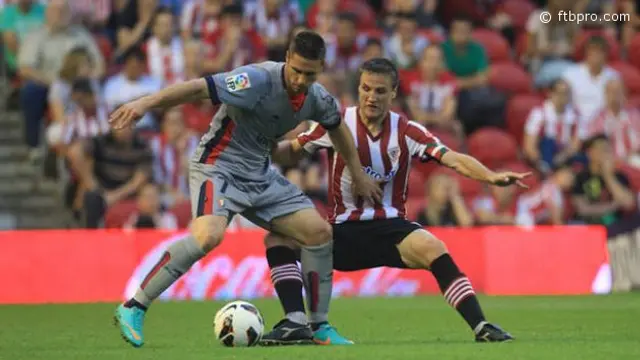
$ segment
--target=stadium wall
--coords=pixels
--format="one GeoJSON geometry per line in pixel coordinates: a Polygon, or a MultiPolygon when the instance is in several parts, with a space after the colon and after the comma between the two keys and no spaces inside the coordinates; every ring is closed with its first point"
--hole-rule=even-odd
{"type": "MultiPolygon", "coordinates": [[[[157,231],[74,231],[54,230],[0,232],[0,303],[74,303],[119,301],[133,293],[145,274],[155,264],[168,244],[183,237],[185,233],[169,233],[157,231]]],[[[608,261],[606,230],[600,227],[542,227],[530,228],[489,227],[468,229],[429,229],[445,241],[450,251],[479,292],[492,295],[553,295],[586,294],[609,291],[611,282],[608,261]]],[[[263,241],[264,232],[252,230],[228,233],[223,245],[196,265],[161,297],[165,300],[192,300],[270,297],[274,295],[264,254],[263,241]]],[[[437,283],[424,271],[390,269],[381,269],[335,274],[334,293],[338,296],[404,296],[438,293],[437,283]]]]}

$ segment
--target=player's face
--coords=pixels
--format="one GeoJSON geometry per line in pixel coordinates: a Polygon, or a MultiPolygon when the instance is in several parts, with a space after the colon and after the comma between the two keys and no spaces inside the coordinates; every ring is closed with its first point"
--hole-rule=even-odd
{"type": "Polygon", "coordinates": [[[386,115],[390,110],[393,100],[396,96],[396,91],[393,87],[393,81],[391,76],[386,74],[380,74],[367,72],[363,72],[360,78],[359,89],[359,106],[362,112],[367,118],[372,119],[378,118],[386,115]]]}
{"type": "Polygon", "coordinates": [[[295,53],[287,52],[286,60],[285,73],[286,80],[289,92],[295,94],[300,94],[305,93],[312,84],[316,81],[319,74],[322,73],[324,64],[322,60],[309,60],[295,53]]]}

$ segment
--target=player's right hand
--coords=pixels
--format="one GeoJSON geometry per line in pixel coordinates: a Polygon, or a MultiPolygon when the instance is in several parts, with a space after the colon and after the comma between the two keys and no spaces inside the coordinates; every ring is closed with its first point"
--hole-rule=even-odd
{"type": "Polygon", "coordinates": [[[109,118],[109,123],[113,129],[117,130],[133,126],[142,116],[145,112],[140,105],[139,106],[135,100],[133,102],[125,104],[121,106],[112,113],[109,118]]]}
{"type": "Polygon", "coordinates": [[[369,201],[371,203],[381,203],[382,199],[383,193],[381,186],[380,187],[381,182],[376,181],[362,172],[360,175],[353,178],[353,192],[356,197],[362,197],[365,201],[369,201]]]}

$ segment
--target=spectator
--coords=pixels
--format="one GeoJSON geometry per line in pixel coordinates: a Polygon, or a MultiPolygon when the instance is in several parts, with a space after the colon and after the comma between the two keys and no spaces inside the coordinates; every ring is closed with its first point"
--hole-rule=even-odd
{"type": "Polygon", "coordinates": [[[33,0],[17,0],[14,4],[10,4],[0,10],[0,32],[2,35],[2,42],[4,45],[3,57],[10,74],[15,74],[18,68],[17,59],[16,57],[19,51],[19,47],[28,33],[41,27],[44,22],[45,14],[45,6],[33,0]]]}
{"type": "Polygon", "coordinates": [[[25,128],[27,143],[31,150],[30,156],[33,161],[41,156],[41,152],[38,148],[40,141],[40,131],[47,104],[47,96],[49,87],[57,76],[64,61],[66,54],[73,49],[80,47],[86,48],[94,62],[94,67],[91,75],[96,78],[100,78],[104,73],[105,66],[102,56],[90,33],[80,26],[69,26],[70,10],[67,0],[51,0],[47,8],[45,26],[28,34],[20,49],[18,62],[20,75],[25,81],[21,91],[20,104],[25,117],[26,124],[25,128]]]}
{"type": "Polygon", "coordinates": [[[587,43],[585,49],[585,61],[579,64],[573,66],[563,74],[563,78],[569,84],[572,93],[571,97],[580,114],[585,118],[588,124],[596,114],[597,111],[605,105],[604,93],[606,84],[611,80],[619,77],[618,73],[605,64],[608,50],[608,45],[605,39],[598,36],[593,36],[587,43]]]}
{"type": "Polygon", "coordinates": [[[170,9],[166,8],[159,8],[155,15],[153,23],[153,36],[146,42],[147,67],[151,75],[158,79],[162,80],[165,86],[171,85],[185,80],[185,63],[183,45],[182,41],[179,36],[176,36],[174,30],[174,16],[170,9]]]}
{"type": "Polygon", "coordinates": [[[195,136],[186,128],[182,112],[180,108],[173,108],[165,114],[162,125],[162,133],[153,137],[149,144],[154,156],[153,160],[154,182],[160,186],[162,191],[165,195],[163,204],[170,206],[188,199],[189,190],[188,183],[188,172],[189,160],[195,151],[198,144],[199,139],[195,136]]]}
{"type": "Polygon", "coordinates": [[[388,40],[385,47],[388,57],[397,65],[399,69],[409,69],[415,66],[423,50],[429,43],[427,39],[417,33],[418,26],[415,14],[411,13],[400,13],[396,15],[397,21],[394,32],[388,40]]]}
{"type": "Polygon", "coordinates": [[[158,187],[152,184],[146,184],[141,188],[137,198],[137,211],[132,214],[123,226],[127,229],[148,229],[171,230],[178,230],[177,218],[173,213],[163,210],[160,199],[160,192],[158,187]]]}
{"type": "Polygon", "coordinates": [[[564,80],[556,80],[550,88],[548,98],[543,104],[532,109],[526,121],[523,148],[525,157],[541,171],[547,173],[557,164],[563,163],[573,157],[580,151],[581,141],[586,136],[583,120],[570,102],[570,87],[564,80]]]}
{"type": "Polygon", "coordinates": [[[243,25],[243,9],[241,5],[230,5],[224,7],[221,13],[220,25],[214,33],[204,39],[207,55],[203,66],[203,70],[208,73],[214,73],[226,71],[251,63],[258,62],[266,60],[267,52],[266,48],[259,34],[253,29],[245,29],[243,25]]]}
{"type": "MultiPolygon", "coordinates": [[[[364,62],[370,59],[384,56],[384,51],[382,43],[379,39],[373,38],[368,38],[361,52],[361,61],[364,62]]],[[[343,88],[350,88],[350,94],[345,94],[345,99],[348,95],[348,98],[343,105],[348,104],[355,104],[358,96],[359,78],[360,75],[358,71],[352,71],[347,74],[347,84],[343,88]]]]}
{"type": "Polygon", "coordinates": [[[457,107],[455,78],[444,68],[442,49],[436,45],[429,45],[424,51],[417,71],[409,73],[402,83],[403,87],[403,92],[407,97],[407,103],[413,119],[428,127],[434,127],[450,131],[459,137],[463,136],[461,124],[456,120],[456,111],[457,107]]]}
{"type": "Polygon", "coordinates": [[[185,3],[182,12],[180,22],[181,33],[183,41],[187,41],[191,39],[199,39],[208,37],[218,29],[219,23],[219,17],[223,7],[227,1],[223,0],[190,0],[185,3]]]}
{"type": "Polygon", "coordinates": [[[548,179],[537,188],[526,192],[518,197],[517,206],[516,224],[523,226],[532,226],[538,224],[562,225],[565,221],[564,212],[564,192],[573,188],[575,178],[572,169],[566,163],[557,167],[548,179]]]}
{"type": "MultiPolygon", "coordinates": [[[[124,66],[122,72],[113,76],[107,80],[104,91],[106,101],[109,111],[113,111],[121,105],[134,99],[159,91],[162,87],[162,81],[152,76],[145,74],[145,55],[140,48],[134,48],[124,55],[124,66]]],[[[147,112],[139,121],[137,125],[140,128],[156,128],[157,125],[153,114],[147,112]]]]}
{"type": "Polygon", "coordinates": [[[157,6],[157,0],[114,0],[113,5],[114,11],[111,18],[110,27],[115,31],[117,44],[115,56],[118,58],[127,53],[130,49],[141,46],[150,35],[153,17],[157,6]]]}
{"type": "Polygon", "coordinates": [[[184,57],[185,67],[184,74],[185,80],[190,80],[198,78],[203,75],[202,66],[203,57],[204,53],[202,47],[202,43],[197,40],[191,40],[184,44],[184,57]]]}
{"type": "Polygon", "coordinates": [[[84,202],[83,207],[87,228],[97,228],[101,226],[106,209],[117,202],[134,197],[138,192],[151,178],[152,154],[146,143],[130,127],[122,130],[112,131],[105,135],[94,138],[87,142],[84,149],[74,148],[74,155],[78,160],[78,174],[81,186],[84,190],[84,202]]]}
{"type": "Polygon", "coordinates": [[[490,186],[487,194],[481,195],[474,199],[472,207],[476,219],[479,224],[486,225],[515,225],[515,219],[516,189],[513,187],[504,187],[490,186]]]}
{"type": "MultiPolygon", "coordinates": [[[[186,104],[181,107],[187,127],[199,134],[206,132],[217,108],[213,106],[212,102],[207,100],[202,100],[186,104]]],[[[202,68],[203,51],[201,43],[196,40],[190,40],[185,45],[185,76],[187,80],[198,78],[203,75],[202,68]]]]}
{"type": "Polygon", "coordinates": [[[334,33],[336,28],[338,11],[338,0],[317,0],[315,6],[312,7],[307,14],[307,20],[310,28],[324,36],[334,33]]]}
{"type": "Polygon", "coordinates": [[[423,0],[422,4],[418,4],[417,9],[417,21],[420,28],[425,29],[431,29],[435,30],[439,33],[443,33],[444,31],[435,13],[438,5],[439,0],[423,0]]]}
{"type": "Polygon", "coordinates": [[[589,136],[604,134],[609,138],[613,147],[614,156],[617,160],[624,161],[631,160],[632,156],[640,154],[640,114],[637,108],[628,105],[627,103],[622,81],[618,79],[612,79],[605,86],[605,107],[596,113],[596,115],[589,125],[589,136]]]}
{"type": "Polygon", "coordinates": [[[590,224],[610,225],[623,217],[625,212],[632,211],[635,206],[634,195],[629,186],[629,181],[625,175],[615,169],[610,142],[605,135],[595,135],[587,140],[584,147],[589,161],[589,166],[577,175],[572,194],[572,201],[575,208],[578,221],[590,224]]]}
{"type": "Polygon", "coordinates": [[[335,36],[328,36],[327,44],[326,65],[326,70],[332,73],[342,79],[346,73],[356,71],[362,62],[361,54],[362,46],[362,41],[358,41],[357,20],[355,14],[345,13],[341,13],[338,17],[335,36]]]}
{"type": "Polygon", "coordinates": [[[80,24],[93,31],[100,31],[107,25],[112,9],[112,2],[109,0],[95,0],[91,1],[75,1],[71,2],[71,7],[74,23],[80,24]]]}
{"type": "Polygon", "coordinates": [[[605,21],[603,15],[606,14],[612,14],[616,13],[616,0],[579,0],[574,5],[572,10],[576,13],[586,14],[586,13],[595,15],[593,17],[589,16],[585,17],[585,21],[580,25],[585,28],[599,28],[603,29],[614,38],[617,38],[617,34],[616,23],[612,21],[605,21]]]}
{"type": "Polygon", "coordinates": [[[289,39],[288,36],[292,28],[303,20],[297,1],[293,0],[256,0],[251,2],[245,2],[245,11],[246,17],[258,33],[262,35],[262,41],[266,45],[268,52],[268,59],[276,61],[284,61],[285,54],[289,39]]]}
{"type": "Polygon", "coordinates": [[[424,226],[454,226],[467,227],[473,225],[473,218],[472,214],[467,207],[463,198],[460,192],[459,186],[457,181],[451,177],[443,174],[437,174],[429,177],[426,186],[426,206],[420,209],[418,213],[417,222],[424,226]]]}

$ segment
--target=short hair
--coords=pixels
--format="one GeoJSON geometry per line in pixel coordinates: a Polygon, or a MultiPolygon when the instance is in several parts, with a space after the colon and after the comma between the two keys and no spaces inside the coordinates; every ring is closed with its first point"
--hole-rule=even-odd
{"type": "Polygon", "coordinates": [[[290,54],[297,54],[308,60],[320,60],[324,61],[326,52],[326,45],[324,39],[316,32],[309,30],[304,30],[297,34],[294,38],[289,47],[290,54]]]}
{"type": "Polygon", "coordinates": [[[583,144],[583,151],[587,151],[593,147],[596,144],[601,141],[606,141],[608,143],[609,139],[606,134],[602,133],[600,133],[592,136],[585,140],[583,144]]]}
{"type": "Polygon", "coordinates": [[[232,4],[223,7],[220,13],[220,17],[229,16],[243,16],[244,12],[243,6],[238,4],[232,4]]]}
{"type": "Polygon", "coordinates": [[[548,90],[555,91],[558,85],[559,86],[560,84],[564,84],[568,86],[569,86],[568,82],[565,80],[561,78],[557,78],[552,81],[551,82],[548,86],[548,90]]]}
{"type": "Polygon", "coordinates": [[[383,46],[382,42],[379,38],[373,37],[368,39],[367,40],[364,47],[365,48],[367,48],[371,46],[376,46],[381,47],[383,46]]]}
{"type": "Polygon", "coordinates": [[[387,75],[391,77],[392,81],[392,86],[395,90],[399,84],[399,76],[397,68],[392,61],[386,58],[374,58],[364,62],[359,69],[359,79],[363,73],[366,72],[377,74],[387,75]]]}
{"type": "Polygon", "coordinates": [[[350,23],[354,26],[356,26],[358,20],[356,15],[350,12],[342,12],[338,14],[338,21],[346,21],[350,23]]]}
{"type": "Polygon", "coordinates": [[[449,28],[451,28],[455,22],[463,22],[467,23],[473,27],[474,23],[473,19],[470,16],[465,13],[459,13],[454,16],[451,21],[449,25],[449,28]]]}
{"type": "Polygon", "coordinates": [[[606,53],[609,49],[609,45],[606,39],[603,37],[599,35],[592,35],[588,40],[586,44],[585,49],[591,47],[598,47],[606,53]]]}
{"type": "Polygon", "coordinates": [[[140,46],[133,46],[125,52],[122,56],[122,63],[126,63],[127,62],[131,59],[135,59],[139,61],[144,62],[146,61],[146,55],[145,53],[140,46]]]}
{"type": "Polygon", "coordinates": [[[80,78],[75,80],[72,84],[72,92],[76,93],[77,92],[85,94],[92,94],[94,93],[90,78],[80,78]]]}
{"type": "Polygon", "coordinates": [[[172,10],[168,7],[164,6],[161,6],[157,8],[154,15],[154,23],[160,15],[168,15],[172,17],[173,19],[174,14],[172,10]]]}

